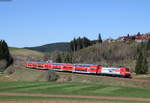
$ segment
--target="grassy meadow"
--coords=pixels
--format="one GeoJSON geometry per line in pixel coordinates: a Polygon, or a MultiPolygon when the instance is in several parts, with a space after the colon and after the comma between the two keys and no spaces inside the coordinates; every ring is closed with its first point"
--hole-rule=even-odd
{"type": "MultiPolygon", "coordinates": [[[[83,102],[93,102],[100,103],[98,102],[103,103],[142,103],[140,102],[142,101],[137,101],[127,100],[123,101],[125,100],[113,100],[99,99],[89,99],[85,98],[87,99],[83,98],[71,98],[57,97],[37,97],[23,96],[0,96],[0,101],[4,101],[2,102],[9,101],[17,101],[15,102],[24,101],[79,101],[80,103],[83,102]]],[[[150,102],[141,102],[143,103],[148,103],[150,102]]]]}
{"type": "MultiPolygon", "coordinates": [[[[150,89],[143,89],[127,87],[119,86],[113,86],[97,84],[90,83],[86,83],[68,82],[62,82],[64,83],[56,82],[7,82],[1,81],[0,84],[0,93],[3,92],[23,93],[44,94],[53,94],[74,95],[93,96],[108,96],[127,97],[135,97],[146,98],[150,98],[150,89]]],[[[85,101],[92,102],[98,102],[123,103],[140,103],[139,101],[119,100],[112,100],[98,99],[94,99],[88,98],[90,99],[79,98],[71,97],[73,98],[55,97],[49,97],[23,96],[0,96],[0,101],[16,101],[29,100],[27,101],[34,100],[48,100],[48,101],[52,100],[61,101],[59,100],[68,101],[82,101],[87,102],[85,101]]],[[[141,102],[144,103],[149,103],[147,102],[141,102]]]]}
{"type": "Polygon", "coordinates": [[[27,93],[35,93],[52,94],[59,94],[74,95],[78,95],[95,96],[112,96],[129,97],[135,97],[150,98],[150,90],[148,89],[133,88],[129,87],[115,86],[104,85],[88,83],[78,83],[68,82],[64,83],[56,82],[0,82],[0,92],[10,92],[27,93]]]}

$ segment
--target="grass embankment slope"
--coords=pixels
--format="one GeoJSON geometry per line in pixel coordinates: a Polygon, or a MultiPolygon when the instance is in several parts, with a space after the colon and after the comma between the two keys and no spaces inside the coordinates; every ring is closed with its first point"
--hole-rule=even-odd
{"type": "Polygon", "coordinates": [[[69,81],[72,82],[77,82],[88,83],[99,84],[104,85],[117,86],[121,86],[132,87],[141,88],[150,89],[150,75],[135,75],[131,76],[133,77],[132,79],[126,78],[110,77],[106,76],[92,75],[78,74],[72,73],[68,73],[58,72],[57,74],[59,75],[60,79],[58,79],[58,81],[63,82],[69,81]]]}
{"type": "Polygon", "coordinates": [[[14,59],[14,63],[10,68],[10,70],[7,71],[11,71],[12,68],[13,71],[15,72],[9,75],[5,74],[0,74],[0,81],[39,81],[43,79],[44,78],[42,78],[45,73],[45,71],[35,71],[29,70],[25,68],[25,63],[26,61],[34,59],[34,60],[38,60],[42,58],[43,58],[44,54],[43,53],[31,50],[19,48],[15,48],[11,47],[8,49],[10,50],[10,54],[12,55],[14,59]]]}

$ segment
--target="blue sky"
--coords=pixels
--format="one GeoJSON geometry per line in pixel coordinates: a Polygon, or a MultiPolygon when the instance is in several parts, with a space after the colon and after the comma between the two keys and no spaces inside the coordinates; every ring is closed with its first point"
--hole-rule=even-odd
{"type": "Polygon", "coordinates": [[[6,40],[9,46],[18,47],[36,46],[50,43],[59,42],[67,42],[76,37],[81,36],[81,37],[85,36],[91,39],[97,39],[98,33],[101,33],[103,38],[105,39],[110,37],[115,38],[119,36],[125,35],[129,33],[132,34],[139,32],[143,33],[150,32],[150,0],[13,0],[10,2],[0,2],[0,39],[6,40]]]}

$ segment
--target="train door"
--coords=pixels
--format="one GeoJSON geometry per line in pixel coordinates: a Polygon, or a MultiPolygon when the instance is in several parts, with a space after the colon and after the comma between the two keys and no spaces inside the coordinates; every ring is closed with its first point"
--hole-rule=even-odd
{"type": "Polygon", "coordinates": [[[52,65],[52,69],[58,71],[62,71],[62,69],[63,65],[58,63],[53,63],[52,65]]]}
{"type": "Polygon", "coordinates": [[[89,70],[89,66],[87,65],[82,64],[82,66],[80,63],[79,65],[75,65],[75,72],[80,73],[90,73],[89,70]]]}
{"type": "Polygon", "coordinates": [[[97,69],[96,74],[101,74],[102,72],[102,66],[101,65],[97,65],[97,69]]]}
{"type": "Polygon", "coordinates": [[[37,68],[38,64],[36,63],[32,63],[32,67],[33,69],[37,68]]]}
{"type": "Polygon", "coordinates": [[[71,64],[64,64],[62,68],[63,71],[71,71],[72,73],[73,69],[73,65],[71,64]]]}
{"type": "Polygon", "coordinates": [[[51,64],[47,63],[44,65],[45,70],[46,69],[50,69],[49,70],[51,69],[51,64]]]}
{"type": "Polygon", "coordinates": [[[95,74],[96,74],[98,70],[98,66],[96,65],[91,65],[89,68],[89,72],[95,74]]]}

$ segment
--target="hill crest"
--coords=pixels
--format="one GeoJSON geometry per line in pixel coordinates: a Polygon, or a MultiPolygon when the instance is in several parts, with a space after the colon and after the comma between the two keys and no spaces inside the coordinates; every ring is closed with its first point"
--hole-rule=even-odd
{"type": "Polygon", "coordinates": [[[70,49],[70,45],[69,42],[59,42],[55,43],[47,44],[41,46],[31,47],[25,47],[23,48],[28,49],[42,52],[47,52],[60,51],[68,51],[70,49]]]}

